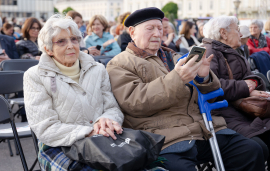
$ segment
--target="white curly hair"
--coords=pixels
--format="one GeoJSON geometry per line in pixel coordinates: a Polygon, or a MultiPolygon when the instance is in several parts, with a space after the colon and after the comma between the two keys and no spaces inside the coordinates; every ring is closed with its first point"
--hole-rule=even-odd
{"type": "Polygon", "coordinates": [[[215,40],[219,41],[221,39],[220,34],[220,29],[227,29],[225,30],[229,31],[229,26],[234,23],[237,25],[238,23],[238,19],[234,16],[221,16],[210,19],[204,26],[203,29],[203,33],[206,38],[214,39],[215,40]]]}
{"type": "Polygon", "coordinates": [[[82,37],[82,35],[77,25],[72,19],[72,18],[68,16],[64,16],[60,14],[56,14],[52,16],[46,21],[46,22],[43,27],[40,31],[38,37],[38,44],[40,49],[43,53],[47,53],[45,50],[45,46],[47,50],[52,50],[53,43],[52,40],[54,36],[58,35],[61,31],[62,30],[66,30],[70,35],[70,29],[73,35],[83,38],[82,37]]]}

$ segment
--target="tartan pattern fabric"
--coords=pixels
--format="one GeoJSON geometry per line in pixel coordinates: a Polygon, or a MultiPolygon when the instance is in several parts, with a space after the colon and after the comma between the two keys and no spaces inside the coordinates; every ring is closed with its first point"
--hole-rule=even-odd
{"type": "MultiPolygon", "coordinates": [[[[127,47],[133,51],[135,55],[142,58],[146,58],[148,56],[153,56],[153,54],[149,54],[149,53],[137,47],[134,42],[130,42],[127,47]]],[[[162,61],[164,64],[164,65],[169,72],[170,72],[169,66],[168,65],[166,56],[163,50],[161,49],[163,48],[159,48],[158,52],[158,56],[162,61]]]]}
{"type": "MultiPolygon", "coordinates": [[[[74,170],[87,171],[101,171],[103,170],[99,170],[93,169],[89,166],[85,164],[72,160],[69,158],[62,152],[61,147],[51,147],[46,145],[39,141],[38,144],[39,148],[38,159],[42,171],[70,171],[74,170]]],[[[139,171],[168,171],[164,168],[157,166],[163,163],[163,161],[161,161],[157,160],[155,166],[153,166],[153,168],[144,169],[139,171]]]]}

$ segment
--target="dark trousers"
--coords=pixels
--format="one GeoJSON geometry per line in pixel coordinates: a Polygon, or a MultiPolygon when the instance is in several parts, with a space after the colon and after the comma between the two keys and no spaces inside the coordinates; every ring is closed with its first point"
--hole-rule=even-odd
{"type": "Polygon", "coordinates": [[[269,157],[270,151],[270,131],[268,131],[264,133],[257,136],[250,138],[255,141],[262,147],[265,159],[265,161],[267,161],[268,166],[268,170],[270,170],[269,165],[270,167],[270,155],[269,157]]]}
{"type": "MultiPolygon", "coordinates": [[[[237,133],[236,134],[226,135],[216,135],[223,161],[226,171],[264,171],[265,168],[264,163],[264,157],[262,149],[260,145],[254,141],[247,138],[237,133]]],[[[213,158],[209,141],[205,141],[197,140],[195,144],[189,151],[181,153],[174,153],[164,154],[160,157],[165,157],[168,161],[165,162],[165,166],[167,170],[174,171],[196,171],[195,165],[211,161],[213,163],[213,158]]]]}

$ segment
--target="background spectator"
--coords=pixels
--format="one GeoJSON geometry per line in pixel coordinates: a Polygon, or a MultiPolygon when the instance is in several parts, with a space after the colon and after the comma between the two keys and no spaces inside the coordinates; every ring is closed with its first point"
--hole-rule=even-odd
{"type": "Polygon", "coordinates": [[[121,51],[124,51],[126,48],[129,42],[133,41],[132,40],[130,36],[130,34],[127,26],[126,28],[124,25],[124,23],[127,18],[131,13],[129,12],[127,12],[119,16],[119,21],[121,26],[123,26],[123,29],[122,34],[120,34],[117,40],[117,42],[121,49],[121,51]]]}
{"type": "Polygon", "coordinates": [[[241,41],[241,45],[240,47],[236,49],[238,53],[244,57],[248,60],[249,56],[249,50],[247,45],[246,44],[250,36],[251,35],[248,27],[244,25],[240,25],[242,26],[239,26],[240,32],[242,34],[241,41]]]}
{"type": "Polygon", "coordinates": [[[263,28],[263,22],[259,20],[252,20],[251,25],[250,23],[249,29],[251,34],[250,38],[247,43],[250,53],[250,55],[256,52],[265,51],[268,53],[270,52],[270,38],[269,38],[261,33],[263,28]]]}
{"type": "Polygon", "coordinates": [[[8,23],[8,21],[6,17],[3,17],[2,20],[2,25],[5,25],[3,24],[8,23]]]}
{"type": "MultiPolygon", "coordinates": [[[[13,38],[9,36],[3,35],[0,33],[0,62],[4,60],[13,59],[18,59],[19,57],[17,52],[16,49],[15,43],[13,38]]],[[[2,20],[0,16],[0,31],[2,27],[2,20]]]]}
{"type": "Polygon", "coordinates": [[[269,18],[264,25],[265,35],[265,36],[270,37],[270,18],[269,18]]]}
{"type": "Polygon", "coordinates": [[[13,33],[14,29],[13,31],[13,25],[8,23],[5,23],[3,26],[2,30],[1,31],[2,34],[5,35],[13,37],[13,33]]]}
{"type": "Polygon", "coordinates": [[[41,23],[35,18],[28,18],[22,28],[23,39],[16,43],[18,53],[19,53],[20,58],[30,59],[28,58],[35,59],[39,59],[41,54],[41,51],[39,51],[38,44],[37,40],[39,32],[42,27],[41,23]]]}
{"type": "Polygon", "coordinates": [[[180,52],[180,48],[179,46],[181,43],[181,39],[178,39],[175,44],[173,41],[173,40],[176,36],[177,35],[173,32],[169,33],[170,28],[169,23],[169,22],[168,18],[164,17],[162,20],[163,29],[162,44],[161,42],[162,46],[163,46],[167,47],[175,51],[176,52],[180,52]]]}
{"type": "Polygon", "coordinates": [[[89,53],[95,56],[102,55],[110,56],[114,56],[120,53],[121,51],[120,47],[119,46],[115,41],[113,36],[107,32],[105,32],[108,27],[108,23],[106,19],[101,15],[96,15],[92,17],[89,22],[89,27],[91,28],[92,32],[91,36],[89,36],[85,39],[86,49],[87,47],[90,52],[89,53]],[[98,46],[97,45],[102,47],[100,49],[96,47],[98,46]]]}
{"type": "Polygon", "coordinates": [[[198,29],[199,29],[198,40],[201,44],[202,42],[203,37],[204,39],[203,28],[204,27],[205,23],[201,22],[200,24],[199,22],[198,29]]]}
{"type": "Polygon", "coordinates": [[[185,21],[187,22],[184,22],[182,28],[180,32],[180,36],[182,34],[185,36],[181,37],[182,42],[181,45],[182,46],[187,49],[190,50],[192,46],[198,46],[200,43],[194,35],[197,31],[196,32],[196,27],[194,23],[189,21],[185,21]]]}

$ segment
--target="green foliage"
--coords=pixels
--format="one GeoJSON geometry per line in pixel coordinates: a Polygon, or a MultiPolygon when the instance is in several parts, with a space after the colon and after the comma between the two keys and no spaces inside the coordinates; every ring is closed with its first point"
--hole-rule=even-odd
{"type": "Polygon", "coordinates": [[[64,9],[62,13],[64,14],[64,15],[70,11],[73,11],[71,10],[76,11],[72,8],[70,7],[66,7],[68,8],[64,9]]]}
{"type": "Polygon", "coordinates": [[[59,11],[55,6],[54,9],[54,13],[59,13],[59,11]]]}
{"type": "Polygon", "coordinates": [[[174,19],[179,18],[177,17],[178,5],[176,3],[172,2],[168,2],[162,9],[163,13],[164,11],[165,17],[170,18],[170,15],[173,14],[174,19]]]}

